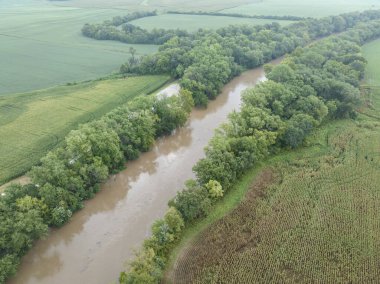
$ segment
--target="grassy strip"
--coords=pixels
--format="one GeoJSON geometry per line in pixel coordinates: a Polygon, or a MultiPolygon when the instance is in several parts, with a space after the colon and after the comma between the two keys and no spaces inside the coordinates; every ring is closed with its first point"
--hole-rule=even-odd
{"type": "Polygon", "coordinates": [[[370,85],[379,86],[380,84],[380,57],[378,56],[380,48],[380,39],[373,41],[363,46],[363,52],[368,62],[365,78],[366,79],[366,83],[370,85]]]}
{"type": "Polygon", "coordinates": [[[172,268],[181,251],[202,231],[209,226],[218,220],[222,218],[231,211],[238,206],[238,205],[244,197],[249,188],[252,181],[261,171],[264,168],[270,163],[266,162],[255,168],[250,170],[247,174],[244,175],[238,183],[234,186],[232,190],[227,193],[224,198],[217,203],[212,209],[210,213],[206,218],[196,221],[189,225],[184,229],[183,234],[179,243],[172,251],[168,259],[167,269],[165,274],[167,274],[172,268]]]}

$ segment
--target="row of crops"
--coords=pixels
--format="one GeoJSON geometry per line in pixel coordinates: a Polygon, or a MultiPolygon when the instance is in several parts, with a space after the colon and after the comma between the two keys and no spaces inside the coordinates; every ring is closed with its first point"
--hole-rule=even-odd
{"type": "MultiPolygon", "coordinates": [[[[174,283],[346,283],[375,283],[380,275],[380,208],[380,121],[359,117],[360,123],[346,121],[337,123],[332,127],[319,131],[314,139],[319,150],[300,153],[295,161],[286,159],[274,165],[270,175],[271,181],[258,189],[255,184],[241,204],[231,213],[202,232],[182,254],[176,263],[172,277],[174,283]],[[372,128],[362,126],[370,123],[372,128]]],[[[256,180],[262,180],[265,172],[256,180]]]]}

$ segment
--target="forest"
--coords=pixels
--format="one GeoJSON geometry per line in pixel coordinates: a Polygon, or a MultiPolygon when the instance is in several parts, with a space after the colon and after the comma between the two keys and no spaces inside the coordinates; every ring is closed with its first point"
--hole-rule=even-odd
{"type": "Polygon", "coordinates": [[[148,74],[157,74],[168,73],[180,80],[181,87],[192,92],[194,100],[196,106],[206,106],[209,99],[215,98],[224,85],[243,70],[259,66],[292,51],[297,47],[304,46],[314,40],[334,33],[338,33],[352,27],[357,23],[378,19],[380,15],[378,11],[368,11],[361,13],[351,13],[319,19],[309,19],[295,23],[287,27],[281,27],[276,23],[263,26],[231,26],[213,31],[201,30],[194,34],[182,37],[177,36],[172,38],[159,48],[159,52],[151,55],[143,56],[138,59],[132,58],[121,67],[121,73],[148,74]]]}

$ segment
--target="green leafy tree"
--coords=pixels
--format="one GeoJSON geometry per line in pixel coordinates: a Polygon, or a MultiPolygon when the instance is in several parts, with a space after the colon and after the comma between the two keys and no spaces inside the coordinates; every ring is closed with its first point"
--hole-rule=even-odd
{"type": "Polygon", "coordinates": [[[208,192],[202,187],[196,184],[196,181],[191,180],[186,183],[186,188],[182,191],[178,193],[174,199],[169,202],[169,206],[176,208],[180,213],[182,217],[185,222],[189,222],[201,217],[207,216],[211,206],[211,201],[208,197],[208,192]]]}
{"type": "Polygon", "coordinates": [[[156,261],[156,257],[155,253],[153,249],[146,249],[137,254],[136,258],[130,265],[130,269],[128,273],[122,272],[119,278],[119,283],[124,284],[149,284],[158,283],[162,272],[161,268],[157,265],[156,261]]]}
{"type": "MultiPolygon", "coordinates": [[[[294,80],[296,77],[296,73],[291,69],[289,65],[285,64],[281,64],[271,68],[271,70],[267,76],[268,79],[280,83],[288,82],[294,80]]],[[[268,70],[268,66],[266,69],[268,70]]]]}
{"type": "Polygon", "coordinates": [[[212,180],[210,180],[205,186],[209,193],[210,197],[214,199],[218,199],[223,197],[223,193],[224,193],[221,185],[218,181],[212,180]]]}

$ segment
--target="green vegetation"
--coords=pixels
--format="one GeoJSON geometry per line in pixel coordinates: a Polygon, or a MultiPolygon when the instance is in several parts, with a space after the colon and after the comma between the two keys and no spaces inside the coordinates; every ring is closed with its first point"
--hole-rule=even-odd
{"type": "MultiPolygon", "coordinates": [[[[0,95],[13,93],[30,91],[49,87],[69,82],[95,79],[118,70],[120,63],[130,57],[129,46],[116,42],[108,42],[94,41],[81,35],[80,30],[86,22],[95,22],[125,14],[123,11],[111,9],[85,9],[55,6],[51,3],[59,2],[37,1],[45,3],[37,3],[33,1],[29,6],[6,6],[1,8],[0,15],[0,60],[1,64],[0,77],[0,95]]],[[[149,45],[132,45],[139,55],[155,52],[158,47],[149,45]]],[[[7,4],[15,1],[6,0],[7,4]]]]}
{"type": "MultiPolygon", "coordinates": [[[[240,0],[235,0],[232,2],[229,0],[194,0],[190,1],[186,0],[110,0],[106,1],[102,0],[72,0],[70,1],[63,1],[59,3],[61,5],[85,8],[91,8],[95,7],[104,8],[109,8],[129,10],[142,10],[147,9],[151,11],[157,9],[183,10],[190,11],[198,10],[207,11],[215,11],[234,7],[237,5],[252,3],[252,0],[240,0]]],[[[253,0],[254,2],[259,0],[253,0]]]]}
{"type": "MultiPolygon", "coordinates": [[[[341,120],[326,124],[307,139],[305,147],[296,151],[286,152],[275,156],[255,171],[247,174],[233,189],[208,217],[185,230],[183,239],[173,252],[169,263],[166,282],[197,283],[231,283],[230,277],[234,274],[234,281],[247,282],[278,282],[285,283],[322,281],[327,282],[341,282],[364,283],[376,282],[378,267],[379,238],[378,221],[380,214],[379,208],[380,156],[379,148],[380,134],[380,90],[376,88],[362,94],[364,103],[356,120],[341,120]]],[[[372,55],[368,48],[372,42],[363,47],[367,60],[372,55]]]]}
{"type": "Polygon", "coordinates": [[[363,51],[368,62],[365,79],[366,79],[366,83],[372,86],[380,86],[380,59],[379,55],[380,47],[380,40],[377,40],[367,44],[363,47],[363,51]]]}
{"type": "MultiPolygon", "coordinates": [[[[136,12],[120,17],[115,17],[111,20],[107,20],[99,24],[92,24],[86,23],[82,29],[82,34],[87,37],[99,40],[111,40],[134,44],[153,44],[162,45],[170,39],[174,37],[190,37],[189,31],[197,31],[201,28],[214,29],[221,27],[225,27],[231,24],[249,24],[253,25],[264,24],[270,24],[277,21],[275,19],[259,19],[240,17],[227,17],[219,15],[217,16],[213,14],[209,15],[203,14],[196,15],[190,14],[183,14],[175,13],[158,15],[156,11],[152,12],[136,12]]],[[[283,20],[278,22],[284,25],[290,24],[292,22],[283,20]]]]}
{"type": "Polygon", "coordinates": [[[87,37],[93,38],[99,40],[111,40],[134,44],[154,44],[161,45],[174,36],[183,36],[188,35],[186,31],[175,29],[166,30],[162,29],[154,29],[150,31],[141,28],[130,23],[133,19],[150,18],[158,14],[155,12],[133,12],[135,13],[128,14],[122,17],[115,17],[111,20],[107,20],[100,24],[92,24],[86,23],[82,29],[82,34],[87,37]]]}
{"type": "Polygon", "coordinates": [[[230,213],[207,228],[198,232],[197,236],[185,245],[174,265],[174,270],[168,274],[168,282],[179,283],[252,283],[280,282],[285,283],[336,282],[367,283],[376,282],[379,263],[379,197],[378,185],[380,181],[379,161],[380,121],[360,116],[357,122],[345,120],[325,126],[309,139],[310,146],[297,153],[288,153],[280,155],[271,161],[272,174],[268,176],[268,170],[255,177],[255,182],[242,188],[237,188],[241,194],[248,191],[242,203],[230,213]]]}
{"type": "MultiPolygon", "coordinates": [[[[234,281],[247,282],[311,282],[315,279],[333,283],[344,268],[351,273],[342,273],[341,282],[373,282],[376,277],[378,255],[376,247],[368,247],[368,243],[376,243],[379,232],[371,230],[376,226],[380,212],[366,209],[378,207],[379,159],[380,118],[377,114],[380,108],[380,91],[376,89],[364,94],[364,105],[356,122],[348,120],[342,120],[325,125],[307,140],[307,147],[295,152],[289,152],[275,156],[266,163],[275,168],[275,175],[271,175],[267,183],[262,184],[263,174],[257,177],[257,172],[247,174],[226,199],[215,208],[219,211],[185,231],[184,239],[172,255],[171,270],[167,276],[169,282],[193,283],[204,282],[231,283],[230,275],[234,275],[234,281]],[[206,229],[207,225],[213,223],[231,209],[230,202],[236,203],[236,195],[240,199],[248,189],[245,201],[232,212],[206,229]],[[252,186],[246,180],[257,179],[252,186]],[[325,212],[322,221],[320,212],[325,212]]],[[[371,42],[363,47],[367,61],[372,55],[371,42]]],[[[367,69],[371,70],[376,63],[370,61],[367,69]]]]}
{"type": "MultiPolygon", "coordinates": [[[[30,91],[69,82],[93,79],[117,70],[120,61],[130,58],[129,47],[117,42],[110,42],[94,41],[82,36],[79,31],[85,23],[97,23],[115,16],[121,16],[136,10],[152,10],[195,11],[202,11],[236,13],[259,15],[292,15],[301,16],[330,15],[348,11],[378,8],[379,4],[374,0],[347,0],[333,6],[337,8],[331,9],[331,1],[305,1],[295,0],[289,1],[273,0],[257,1],[253,4],[248,0],[229,1],[225,0],[221,1],[211,0],[204,1],[166,0],[130,0],[126,1],[118,0],[106,1],[102,0],[40,1],[25,0],[16,4],[11,0],[6,0],[0,2],[0,36],[1,40],[0,53],[0,60],[2,67],[0,74],[0,94],[30,91]],[[240,6],[248,3],[248,6],[240,6]]],[[[206,17],[199,21],[201,27],[205,25],[206,20],[211,22],[206,27],[218,27],[230,23],[227,18],[215,19],[206,17]]],[[[186,19],[193,19],[187,16],[176,15],[175,27],[186,21],[185,29],[192,30],[199,25],[186,19]]],[[[152,53],[157,50],[157,46],[145,45],[133,45],[139,55],[152,53]]],[[[167,15],[159,16],[162,27],[167,27],[172,22],[167,15]]],[[[136,22],[149,29],[151,21],[144,19],[136,22]]],[[[242,23],[242,19],[234,19],[234,23],[242,23]]],[[[252,23],[248,18],[243,23],[252,23]]]]}
{"type": "MultiPolygon", "coordinates": [[[[245,68],[253,68],[292,51],[297,47],[306,45],[312,40],[335,33],[339,33],[352,27],[359,22],[364,22],[374,19],[379,19],[380,11],[367,11],[362,13],[352,13],[329,17],[318,20],[314,19],[309,19],[292,24],[286,27],[281,27],[278,23],[262,26],[231,26],[219,29],[215,31],[208,30],[186,35],[180,35],[180,31],[172,31],[174,36],[161,47],[157,53],[139,58],[131,58],[128,62],[121,66],[121,73],[154,74],[170,73],[174,78],[180,78],[180,86],[191,91],[196,105],[201,106],[207,105],[209,99],[214,99],[220,91],[222,86],[238,74],[245,68]]],[[[140,39],[139,33],[125,30],[119,36],[135,39],[140,39]]],[[[149,34],[145,30],[142,34],[144,38],[149,39],[149,34]]],[[[108,36],[114,35],[111,28],[108,36]]],[[[161,34],[157,29],[153,34],[161,34]]]]}
{"type": "MultiPolygon", "coordinates": [[[[271,154],[304,145],[306,139],[318,126],[330,120],[357,116],[354,110],[359,98],[359,81],[364,75],[365,61],[359,53],[358,45],[379,36],[380,22],[371,20],[380,18],[379,11],[349,14],[317,20],[309,19],[284,27],[276,23],[259,26],[234,26],[191,34],[186,31],[144,30],[128,22],[134,19],[153,16],[149,13],[131,14],[98,24],[84,26],[81,32],[89,37],[133,43],[164,44],[156,54],[138,57],[157,48],[152,46],[129,46],[114,42],[96,42],[80,37],[79,27],[88,22],[101,21],[121,13],[120,9],[107,9],[99,7],[88,9],[70,7],[91,4],[85,0],[75,0],[69,3],[50,1],[43,10],[35,1],[23,9],[12,5],[4,7],[6,11],[0,21],[0,37],[7,39],[0,49],[5,72],[0,83],[3,93],[72,81],[71,75],[78,81],[109,72],[114,60],[125,57],[130,59],[120,69],[128,78],[83,83],[36,92],[1,97],[0,135],[9,140],[2,140],[0,155],[4,156],[3,181],[26,170],[48,151],[52,149],[28,174],[32,181],[26,185],[10,185],[0,197],[0,283],[4,281],[16,271],[20,259],[37,240],[46,234],[49,227],[61,226],[99,190],[99,184],[130,161],[151,148],[156,138],[172,133],[175,129],[184,125],[194,105],[204,106],[217,96],[223,85],[244,69],[255,67],[294,50],[281,66],[266,66],[268,81],[245,94],[241,112],[231,114],[229,121],[218,130],[206,149],[206,156],[194,168],[196,179],[187,182],[185,188],[169,204],[170,208],[164,218],[155,222],[152,228],[152,236],[144,242],[144,247],[128,271],[120,274],[120,283],[152,283],[159,282],[171,251],[181,238],[183,230],[197,220],[208,216],[215,206],[231,189],[243,174],[271,154]],[[156,89],[170,78],[163,73],[179,79],[182,89],[177,96],[168,97],[140,96],[156,89]],[[342,34],[307,48],[300,48],[313,40],[334,33],[342,34]],[[24,71],[17,82],[13,79],[21,67],[24,71]],[[77,129],[66,134],[80,123],[88,121],[77,129]]],[[[132,0],[118,8],[136,5],[152,7],[162,1],[138,1],[132,0]]],[[[362,127],[372,129],[378,125],[364,121],[362,127]]],[[[175,1],[176,8],[186,8],[185,2],[175,1]]],[[[226,9],[231,1],[217,1],[226,9]]],[[[203,2],[203,7],[212,4],[210,0],[203,2]]],[[[119,0],[112,0],[112,6],[119,0]]],[[[366,103],[372,103],[369,96],[366,103]]]]}
{"type": "Polygon", "coordinates": [[[274,13],[280,15],[292,15],[303,17],[315,17],[326,16],[343,13],[374,8],[378,9],[380,5],[377,0],[337,0],[333,2],[326,0],[315,1],[313,0],[289,0],[285,2],[281,0],[236,0],[232,1],[228,0],[195,0],[191,1],[185,0],[110,0],[105,2],[104,0],[73,0],[69,1],[57,2],[63,6],[81,7],[86,8],[90,7],[109,8],[116,8],[128,10],[152,10],[183,11],[187,12],[192,11],[222,12],[229,13],[238,13],[256,15],[273,15],[274,13]]]}
{"type": "MultiPolygon", "coordinates": [[[[226,193],[224,198],[215,203],[212,209],[206,217],[186,226],[183,231],[179,242],[173,248],[168,257],[168,262],[165,268],[165,271],[163,275],[163,282],[172,282],[173,272],[174,272],[173,267],[180,256],[183,250],[185,250],[198,235],[198,234],[223,217],[229,212],[238,206],[248,190],[251,188],[252,181],[257,177],[266,166],[271,165],[272,159],[268,159],[268,161],[263,161],[254,168],[250,169],[247,173],[243,175],[235,185],[226,193]]],[[[276,158],[283,157],[279,154],[276,158]]]]}
{"type": "MultiPolygon", "coordinates": [[[[379,148],[380,134],[380,89],[376,87],[370,88],[366,86],[362,91],[363,104],[359,109],[359,117],[355,120],[341,120],[326,124],[307,139],[305,147],[297,151],[286,152],[276,155],[254,172],[249,173],[235,185],[233,189],[208,217],[185,230],[183,239],[173,252],[169,262],[166,282],[197,283],[264,282],[278,282],[285,283],[322,281],[327,282],[338,282],[365,283],[376,282],[379,262],[378,247],[379,240],[378,221],[380,214],[379,208],[380,156],[379,148]],[[269,167],[268,169],[257,175],[258,170],[269,167]],[[245,199],[236,209],[232,210],[243,198],[245,199]]],[[[375,79],[377,64],[373,57],[374,47],[380,43],[376,40],[363,46],[364,55],[368,62],[366,74],[367,81],[375,79]]]]}
{"type": "MultiPolygon", "coordinates": [[[[266,66],[268,81],[245,93],[241,111],[230,114],[229,121],[221,126],[205,150],[205,158],[200,160],[193,168],[197,178],[187,182],[185,187],[169,204],[170,210],[174,209],[181,217],[176,219],[176,223],[181,229],[173,230],[166,219],[157,221],[152,229],[152,236],[144,242],[143,249],[139,252],[135,261],[130,264],[130,270],[120,274],[120,283],[159,283],[170,253],[182,235],[182,223],[186,228],[198,220],[209,215],[218,199],[222,198],[247,171],[258,164],[270,154],[274,154],[284,149],[291,149],[304,145],[306,138],[320,125],[332,119],[351,118],[356,117],[355,107],[360,100],[359,83],[364,76],[365,64],[366,60],[360,55],[360,49],[358,45],[380,36],[379,29],[380,21],[372,21],[358,26],[348,31],[316,43],[306,48],[298,48],[277,67],[266,66]]],[[[219,270],[213,270],[212,263],[205,262],[211,269],[197,269],[197,256],[214,255],[211,250],[204,249],[204,251],[190,254],[193,258],[190,265],[185,259],[185,265],[178,267],[179,278],[175,278],[175,282],[188,283],[222,282],[229,283],[234,279],[226,277],[242,277],[241,281],[249,283],[253,278],[267,282],[271,280],[280,281],[285,279],[300,280],[292,274],[295,270],[292,266],[289,273],[283,273],[291,263],[285,263],[277,277],[272,271],[267,278],[263,273],[251,275],[249,269],[237,276],[238,270],[228,273],[233,269],[240,269],[242,265],[230,266],[228,256],[216,257],[221,262],[219,270]]],[[[216,251],[224,251],[225,245],[221,244],[225,239],[225,235],[217,233],[212,239],[220,238],[216,251]]],[[[252,230],[239,223],[242,227],[244,235],[253,235],[252,230]]],[[[277,259],[279,254],[287,261],[286,255],[281,255],[281,250],[272,256],[277,259]]],[[[241,249],[232,242],[230,245],[235,252],[241,249]]],[[[339,156],[331,164],[342,162],[339,156]]],[[[250,212],[245,211],[247,218],[253,218],[250,212]]],[[[336,153],[344,154],[344,146],[336,153]]],[[[251,263],[260,268],[258,260],[251,263]]],[[[278,267],[268,263],[272,269],[278,267]]],[[[241,217],[232,219],[238,222],[241,217]]],[[[316,279],[310,273],[311,280],[316,279]]],[[[337,279],[337,274],[330,274],[337,279]]],[[[331,26],[337,26],[332,21],[331,26]]],[[[289,209],[295,208],[290,204],[289,209]]]]}
{"type": "Polygon", "coordinates": [[[305,17],[321,17],[338,14],[355,11],[361,11],[371,9],[380,9],[380,3],[375,0],[341,0],[332,2],[328,0],[321,0],[317,1],[309,0],[290,0],[286,1],[278,0],[264,0],[262,1],[258,1],[245,5],[236,6],[233,8],[222,10],[223,13],[238,13],[252,15],[277,15],[288,16],[286,15],[305,17]]]}
{"type": "Polygon", "coordinates": [[[1,139],[0,146],[0,184],[27,171],[34,165],[50,150],[56,147],[71,130],[77,128],[78,124],[99,118],[106,113],[137,96],[147,94],[162,86],[169,78],[169,76],[143,76],[121,79],[103,80],[68,86],[56,87],[36,92],[13,95],[0,96],[0,133],[1,139]]]}
{"type": "Polygon", "coordinates": [[[292,16],[264,15],[250,15],[235,13],[210,12],[204,11],[200,11],[196,12],[192,11],[188,12],[182,11],[169,11],[166,13],[170,14],[185,15],[203,15],[214,16],[229,17],[242,18],[259,19],[280,20],[285,20],[294,21],[305,20],[305,18],[303,17],[292,16]]]}
{"type": "Polygon", "coordinates": [[[277,22],[282,25],[287,25],[293,22],[292,21],[282,20],[258,19],[240,18],[223,16],[201,15],[194,15],[172,14],[164,14],[154,17],[144,18],[136,20],[131,22],[131,24],[135,25],[147,30],[152,30],[157,28],[166,29],[171,29],[174,27],[191,32],[196,31],[200,28],[207,29],[216,29],[230,25],[241,25],[245,24],[254,25],[260,25],[269,24],[273,22],[277,22]]]}

